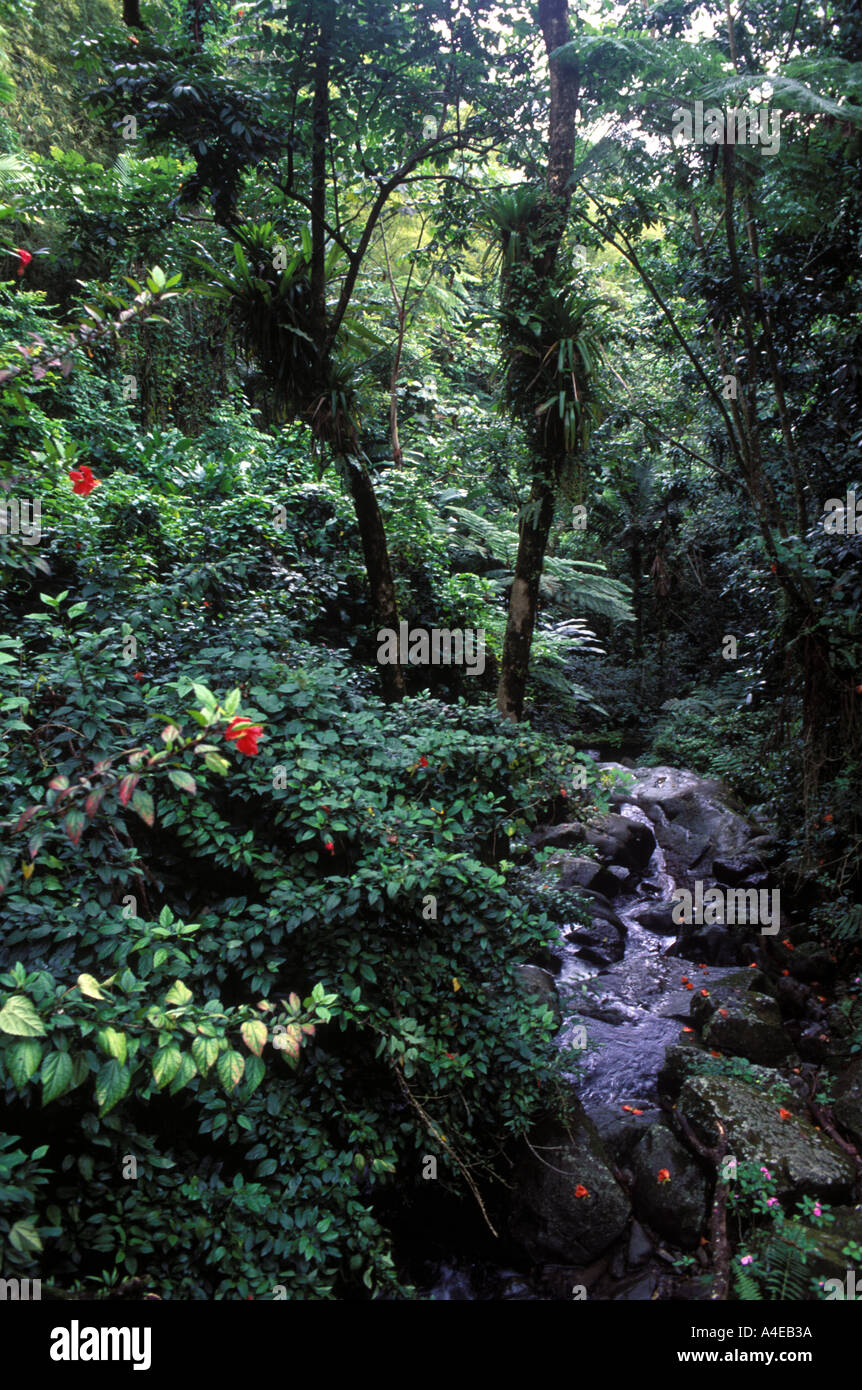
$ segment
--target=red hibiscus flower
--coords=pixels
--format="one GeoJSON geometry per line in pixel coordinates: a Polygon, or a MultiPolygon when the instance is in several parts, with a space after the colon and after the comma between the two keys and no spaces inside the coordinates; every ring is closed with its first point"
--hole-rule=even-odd
{"type": "Polygon", "coordinates": [[[574,1195],[580,1199],[589,1196],[589,1190],[582,1184],[578,1184],[574,1190],[574,1195]]]}
{"type": "Polygon", "coordinates": [[[669,1169],[663,1168],[658,1171],[657,1180],[660,1184],[668,1183],[671,1179],[671,1175],[669,1169]]]}
{"type": "Polygon", "coordinates": [[[329,853],[334,853],[334,842],[330,840],[325,843],[325,848],[329,853]]]}
{"type": "Polygon", "coordinates": [[[17,272],[18,277],[23,276],[28,265],[32,262],[33,256],[30,252],[22,248],[16,248],[15,252],[19,258],[19,266],[17,272]]]}
{"type": "Polygon", "coordinates": [[[133,678],[138,681],[146,680],[146,674],[140,671],[138,671],[133,674],[133,678]]]}
{"type": "Polygon", "coordinates": [[[73,491],[76,495],[85,496],[89,495],[100,482],[92,473],[91,469],[87,466],[83,466],[79,469],[73,469],[69,471],[68,475],[73,484],[73,491]]]}
{"type": "Polygon", "coordinates": [[[235,741],[237,750],[241,753],[253,756],[258,753],[258,740],[263,734],[263,727],[251,723],[246,717],[235,717],[230,722],[225,731],[224,736],[226,740],[235,741]]]}
{"type": "Polygon", "coordinates": [[[428,761],[427,757],[423,755],[419,760],[419,767],[428,767],[428,761]]]}

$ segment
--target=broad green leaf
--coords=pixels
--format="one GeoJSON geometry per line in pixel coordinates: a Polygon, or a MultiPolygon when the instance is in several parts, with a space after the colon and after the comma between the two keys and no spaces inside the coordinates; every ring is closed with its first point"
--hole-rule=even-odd
{"type": "Polygon", "coordinates": [[[191,1052],[199,1071],[203,1076],[208,1072],[218,1057],[220,1051],[218,1040],[214,1038],[196,1037],[191,1046],[191,1052]]]}
{"type": "Polygon", "coordinates": [[[259,1057],[252,1055],[245,1059],[244,1090],[248,1097],[257,1089],[265,1075],[266,1069],[265,1062],[259,1057]]]}
{"type": "Polygon", "coordinates": [[[109,1026],[97,1032],[97,1041],[99,1045],[109,1056],[117,1059],[121,1064],[125,1063],[127,1056],[127,1039],[125,1034],[109,1026]]]}
{"type": "Polygon", "coordinates": [[[106,1114],[127,1093],[130,1082],[130,1072],[113,1057],[101,1067],[96,1079],[95,1095],[100,1115],[106,1114]]]}
{"type": "Polygon", "coordinates": [[[47,1032],[31,1000],[23,995],[12,995],[0,1011],[0,1031],[8,1034],[27,1037],[43,1036],[47,1032]]]}
{"type": "Polygon", "coordinates": [[[191,1080],[197,1073],[197,1069],[194,1061],[189,1053],[183,1053],[179,1067],[174,1078],[170,1085],[170,1093],[174,1094],[191,1080]]]}
{"type": "Polygon", "coordinates": [[[232,1091],[242,1078],[245,1067],[245,1060],[241,1054],[233,1050],[229,1050],[222,1054],[217,1063],[217,1073],[222,1085],[227,1092],[232,1091]]]}
{"type": "Polygon", "coordinates": [[[43,1045],[39,1042],[29,1039],[18,1043],[10,1049],[6,1056],[6,1064],[10,1075],[14,1083],[19,1090],[23,1088],[37,1070],[41,1062],[43,1054],[43,1045]]]}
{"type": "Polygon", "coordinates": [[[174,1042],[158,1049],[153,1058],[153,1075],[157,1085],[161,1088],[173,1080],[180,1067],[182,1055],[178,1046],[174,1042]]]}
{"type": "Polygon", "coordinates": [[[268,1032],[266,1025],[260,1020],[248,1020],[242,1024],[240,1030],[242,1038],[249,1050],[259,1057],[267,1040],[268,1032]]]}
{"type": "Polygon", "coordinates": [[[177,979],[165,995],[165,1003],[169,1005],[182,1006],[187,1004],[191,1001],[193,997],[192,993],[182,981],[177,979]]]}
{"type": "Polygon", "coordinates": [[[42,1104],[44,1105],[73,1089],[81,1078],[76,1077],[72,1059],[67,1052],[53,1051],[44,1061],[41,1072],[42,1088],[42,1104]]]}

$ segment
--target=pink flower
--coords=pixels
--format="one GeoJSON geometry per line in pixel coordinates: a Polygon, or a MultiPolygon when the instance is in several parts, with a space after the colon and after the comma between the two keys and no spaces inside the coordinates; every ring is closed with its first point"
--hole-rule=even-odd
{"type": "Polygon", "coordinates": [[[772,1197],[767,1200],[767,1208],[778,1204],[778,1200],[776,1197],[772,1197]]]}
{"type": "Polygon", "coordinates": [[[760,1172],[768,1179],[766,1180],[771,1180],[771,1175],[768,1169],[764,1167],[761,1167],[760,1172]]]}
{"type": "Polygon", "coordinates": [[[822,1215],[822,1209],[819,1203],[815,1203],[813,1210],[813,1215],[818,1216],[822,1215]]]}
{"type": "Polygon", "coordinates": [[[747,1255],[740,1257],[740,1263],[745,1266],[753,1263],[753,1255],[747,1255]]]}

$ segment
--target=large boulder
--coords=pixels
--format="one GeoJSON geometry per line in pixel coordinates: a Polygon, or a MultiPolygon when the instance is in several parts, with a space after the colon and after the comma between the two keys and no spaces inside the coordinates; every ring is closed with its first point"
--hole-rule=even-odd
{"type": "Polygon", "coordinates": [[[648,930],[658,934],[674,936],[679,935],[681,928],[672,918],[677,905],[674,899],[666,899],[661,901],[646,903],[639,907],[631,914],[639,924],[648,930]]]}
{"type": "Polygon", "coordinates": [[[862,1058],[856,1058],[838,1077],[835,1086],[835,1100],[832,1107],[832,1113],[837,1123],[846,1133],[855,1146],[862,1151],[862,1058]]]}
{"type": "Polygon", "coordinates": [[[608,1157],[593,1123],[580,1111],[568,1131],[550,1123],[540,1126],[530,1138],[535,1154],[529,1149],[516,1168],[514,1185],[515,1197],[509,1223],[510,1235],[537,1262],[556,1262],[574,1266],[587,1264],[603,1252],[624,1232],[631,1210],[629,1199],[615,1177],[608,1157]]]}
{"type": "Polygon", "coordinates": [[[702,877],[709,873],[715,860],[726,863],[747,862],[753,865],[760,857],[749,849],[758,832],[746,819],[728,804],[733,798],[721,781],[703,778],[688,769],[664,767],[634,769],[635,783],[624,792],[624,800],[640,807],[653,823],[657,840],[665,852],[669,870],[682,886],[693,887],[693,874],[697,869],[702,877]]]}
{"type": "Polygon", "coordinates": [[[715,1010],[703,1029],[702,1038],[708,1048],[747,1058],[752,1062],[767,1066],[778,1066],[787,1061],[793,1052],[791,1040],[783,1026],[778,1005],[768,996],[750,993],[741,998],[727,1000],[726,1004],[715,1010]]]}
{"type": "Polygon", "coordinates": [[[678,1108],[704,1143],[713,1147],[719,1138],[718,1123],[724,1127],[727,1137],[727,1153],[740,1161],[767,1166],[776,1182],[776,1194],[781,1198],[819,1197],[834,1203],[851,1200],[856,1174],[855,1164],[838,1145],[764,1091],[737,1079],[701,1076],[688,1079],[680,1092],[678,1108]]]}
{"type": "Polygon", "coordinates": [[[681,1248],[692,1248],[697,1244],[704,1227],[709,1190],[708,1181],[702,1168],[689,1152],[663,1124],[652,1124],[643,1135],[632,1154],[631,1164],[634,1180],[632,1195],[635,1212],[648,1226],[681,1248]]]}
{"type": "Polygon", "coordinates": [[[566,855],[553,862],[552,867],[560,867],[559,888],[569,891],[579,888],[592,889],[603,895],[612,897],[620,893],[626,885],[626,880],[621,881],[619,877],[611,871],[611,867],[594,860],[574,855],[566,855]]]}
{"type": "Polygon", "coordinates": [[[623,866],[635,873],[640,873],[647,867],[654,852],[656,843],[655,836],[649,826],[616,813],[608,813],[585,831],[586,842],[594,846],[607,863],[623,866]]]}

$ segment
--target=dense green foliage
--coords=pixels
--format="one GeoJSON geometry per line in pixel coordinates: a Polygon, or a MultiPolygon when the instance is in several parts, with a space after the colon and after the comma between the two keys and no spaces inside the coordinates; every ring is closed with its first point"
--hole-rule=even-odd
{"type": "MultiPolygon", "coordinates": [[[[266,1],[206,8],[150,4],[138,31],[96,0],[60,4],[40,28],[28,0],[3,5],[0,110],[0,481],[5,499],[40,499],[41,536],[0,529],[0,890],[0,1077],[6,1110],[0,1144],[0,1266],[72,1290],[121,1284],[141,1273],[165,1297],[409,1298],[388,1222],[394,1191],[409,1206],[433,1155],[447,1189],[493,1214],[511,1146],[543,1115],[567,1111],[551,1012],[520,992],[515,968],[548,946],[554,903],[516,864],[533,825],[606,810],[607,789],[587,748],[719,774],[784,837],[787,876],[811,892],[812,928],[840,949],[847,1052],[862,1048],[862,1021],[845,979],[860,929],[861,536],[824,530],[826,501],[862,488],[859,336],[862,90],[856,21],[847,6],[764,8],[724,30],[724,8],[706,5],[710,29],[688,43],[686,3],[576,19],[565,61],[578,67],[577,164],[552,282],[523,275],[546,156],[547,67],[531,6],[266,1]],[[509,592],[537,449],[553,459],[554,508],[542,573],[523,725],[501,722],[494,708],[509,592]],[[381,690],[376,633],[389,566],[391,612],[410,625],[485,632],[486,669],[404,667],[405,699],[381,690]],[[674,107],[739,98],[762,104],[765,79],[784,124],[778,151],[671,141],[674,107]]],[[[788,1249],[783,1217],[766,1238],[752,1189],[740,1198],[736,1239],[767,1242],[761,1283],[739,1271],[737,1296],[774,1298],[808,1283],[802,1241],[788,1249]]]]}

